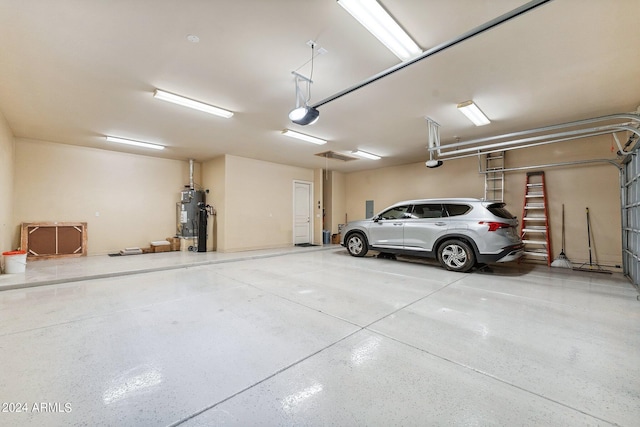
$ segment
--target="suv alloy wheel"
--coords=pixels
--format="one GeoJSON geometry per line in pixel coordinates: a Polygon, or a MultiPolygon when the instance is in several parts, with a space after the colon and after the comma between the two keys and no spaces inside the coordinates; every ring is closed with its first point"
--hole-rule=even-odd
{"type": "Polygon", "coordinates": [[[467,243],[459,240],[448,240],[441,245],[438,250],[438,260],[442,266],[448,270],[462,272],[468,271],[475,265],[475,258],[473,250],[467,243]]]}
{"type": "Polygon", "coordinates": [[[368,245],[365,238],[362,234],[356,232],[351,234],[347,237],[346,244],[347,250],[352,256],[361,257],[365,256],[368,251],[368,245]]]}

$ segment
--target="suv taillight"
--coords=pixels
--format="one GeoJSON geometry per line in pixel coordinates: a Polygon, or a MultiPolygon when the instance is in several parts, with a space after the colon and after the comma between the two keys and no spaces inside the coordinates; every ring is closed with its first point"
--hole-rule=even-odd
{"type": "Polygon", "coordinates": [[[509,224],[501,222],[496,222],[482,221],[478,223],[480,224],[484,224],[489,226],[489,230],[487,231],[495,231],[501,228],[509,228],[512,226],[509,224]]]}

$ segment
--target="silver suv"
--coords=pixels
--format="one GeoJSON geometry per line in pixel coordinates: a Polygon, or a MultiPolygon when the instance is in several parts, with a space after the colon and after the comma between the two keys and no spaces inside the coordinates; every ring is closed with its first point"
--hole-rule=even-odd
{"type": "Polygon", "coordinates": [[[523,255],[523,243],[517,232],[518,220],[504,208],[505,204],[484,201],[477,199],[457,199],[429,199],[405,201],[392,205],[371,219],[349,222],[342,232],[341,245],[346,247],[351,256],[362,257],[371,249],[387,254],[404,254],[437,259],[444,268],[454,271],[467,272],[477,264],[512,261],[523,255]]]}

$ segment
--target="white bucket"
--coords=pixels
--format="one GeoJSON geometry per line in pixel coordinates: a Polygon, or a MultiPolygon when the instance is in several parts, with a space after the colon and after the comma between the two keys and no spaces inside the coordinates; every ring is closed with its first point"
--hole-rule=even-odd
{"type": "Polygon", "coordinates": [[[26,263],[27,253],[24,251],[11,251],[1,253],[4,257],[5,265],[4,272],[7,274],[11,274],[24,273],[26,269],[26,263]]]}

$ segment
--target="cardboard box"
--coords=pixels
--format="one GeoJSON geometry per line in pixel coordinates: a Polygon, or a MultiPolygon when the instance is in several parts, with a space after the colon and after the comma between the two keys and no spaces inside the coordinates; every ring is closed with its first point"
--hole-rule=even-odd
{"type": "Polygon", "coordinates": [[[177,237],[170,237],[166,239],[166,240],[170,242],[170,250],[173,251],[179,251],[180,249],[180,239],[177,237]]]}
{"type": "Polygon", "coordinates": [[[332,237],[332,244],[340,244],[341,236],[340,234],[333,234],[332,237]]]}
{"type": "Polygon", "coordinates": [[[158,241],[154,242],[150,242],[150,248],[152,253],[167,252],[169,252],[171,248],[170,242],[166,241],[158,241]]]}

